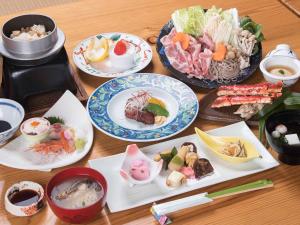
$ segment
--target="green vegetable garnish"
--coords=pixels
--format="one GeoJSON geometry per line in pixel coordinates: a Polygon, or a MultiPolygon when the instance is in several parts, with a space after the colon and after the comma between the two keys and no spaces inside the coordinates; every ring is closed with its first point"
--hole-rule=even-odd
{"type": "Polygon", "coordinates": [[[50,117],[45,117],[45,119],[47,119],[50,123],[51,125],[56,123],[65,124],[64,120],[63,119],[59,117],[52,116],[50,117]]]}
{"type": "Polygon", "coordinates": [[[145,110],[152,113],[156,116],[163,116],[167,117],[169,116],[169,112],[164,108],[157,104],[150,103],[143,109],[145,110]]]}
{"type": "Polygon", "coordinates": [[[160,152],[160,155],[163,160],[165,165],[165,169],[167,170],[168,169],[168,165],[172,158],[176,155],[178,151],[177,151],[176,147],[172,147],[174,148],[172,150],[168,150],[160,152]]]}
{"type": "Polygon", "coordinates": [[[280,69],[278,72],[283,75],[286,73],[284,71],[280,69]]]}
{"type": "Polygon", "coordinates": [[[240,25],[244,30],[248,30],[249,31],[253,34],[255,35],[257,41],[260,42],[264,40],[265,40],[264,36],[262,32],[262,25],[260,24],[255,23],[250,17],[246,16],[247,17],[242,17],[240,21],[240,25]]]}
{"type": "Polygon", "coordinates": [[[86,143],[87,142],[83,139],[79,138],[75,140],[75,144],[76,150],[82,150],[84,147],[86,143]]]}

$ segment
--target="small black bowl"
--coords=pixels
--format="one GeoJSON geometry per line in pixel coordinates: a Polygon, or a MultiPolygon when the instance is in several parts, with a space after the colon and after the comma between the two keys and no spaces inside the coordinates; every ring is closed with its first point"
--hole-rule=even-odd
{"type": "Polygon", "coordinates": [[[272,133],[275,129],[277,125],[281,124],[285,125],[289,130],[289,126],[293,126],[293,127],[298,129],[299,127],[299,134],[300,130],[300,110],[285,110],[283,111],[277,112],[273,114],[267,119],[266,124],[265,131],[267,140],[270,145],[273,149],[279,153],[279,160],[286,164],[293,165],[300,165],[300,144],[296,145],[289,145],[283,142],[278,139],[272,137],[272,133]]]}

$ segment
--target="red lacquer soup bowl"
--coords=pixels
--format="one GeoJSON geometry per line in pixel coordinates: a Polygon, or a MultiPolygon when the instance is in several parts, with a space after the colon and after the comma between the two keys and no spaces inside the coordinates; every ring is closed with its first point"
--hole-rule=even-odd
{"type": "Polygon", "coordinates": [[[47,185],[46,190],[46,197],[49,205],[56,216],[62,220],[69,223],[84,223],[92,220],[96,218],[101,212],[106,202],[107,188],[107,184],[106,180],[102,174],[95,170],[90,168],[84,167],[76,167],[74,168],[70,168],[62,171],[53,176],[47,185]],[[92,179],[96,181],[102,186],[104,194],[102,198],[101,198],[95,203],[87,207],[77,209],[73,209],[63,208],[57,205],[51,198],[51,193],[54,187],[69,179],[76,177],[81,177],[79,176],[87,177],[92,179]]]}

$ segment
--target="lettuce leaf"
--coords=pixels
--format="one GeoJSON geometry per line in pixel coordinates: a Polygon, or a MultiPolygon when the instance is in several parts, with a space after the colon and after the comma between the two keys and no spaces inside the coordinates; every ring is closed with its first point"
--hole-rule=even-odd
{"type": "Polygon", "coordinates": [[[196,37],[200,36],[203,34],[204,20],[204,15],[205,15],[204,11],[201,6],[192,6],[192,7],[176,10],[172,15],[172,20],[174,25],[177,32],[183,32],[192,35],[196,37]]]}

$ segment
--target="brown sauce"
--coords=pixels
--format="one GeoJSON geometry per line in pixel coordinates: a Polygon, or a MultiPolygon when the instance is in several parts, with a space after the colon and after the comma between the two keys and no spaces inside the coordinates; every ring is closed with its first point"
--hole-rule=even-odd
{"type": "Polygon", "coordinates": [[[27,206],[38,202],[40,196],[39,195],[36,191],[29,189],[25,189],[20,191],[19,191],[12,194],[9,200],[10,200],[11,203],[17,206],[27,206]]]}

